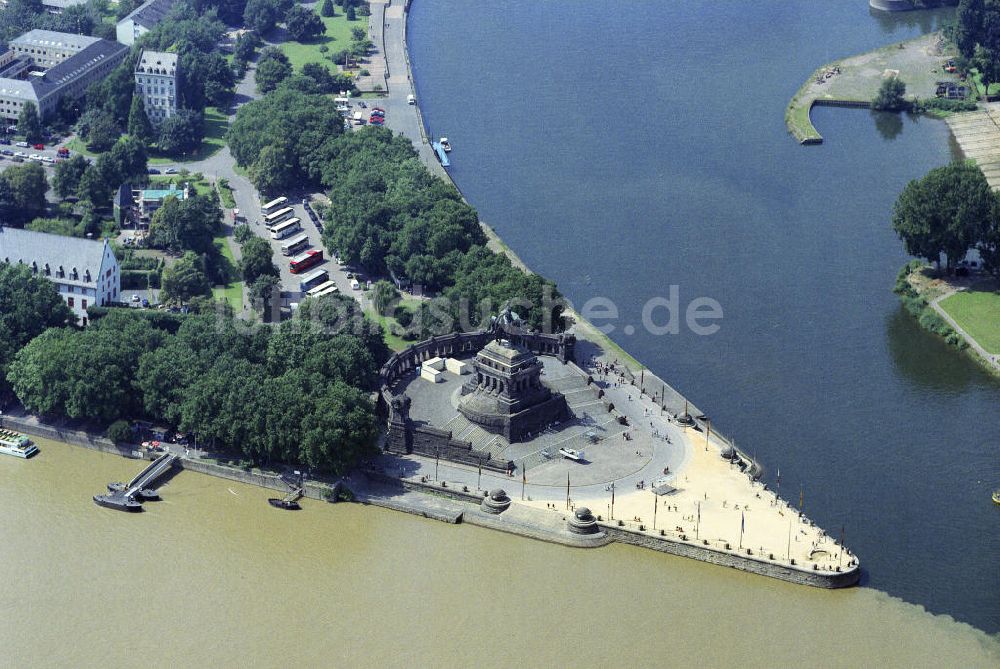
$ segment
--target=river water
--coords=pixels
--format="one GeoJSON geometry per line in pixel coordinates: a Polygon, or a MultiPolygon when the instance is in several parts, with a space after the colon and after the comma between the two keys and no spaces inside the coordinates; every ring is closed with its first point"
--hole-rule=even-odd
{"type": "Polygon", "coordinates": [[[851,110],[818,108],[813,121],[827,140],[822,146],[801,147],[785,132],[783,108],[802,82],[822,63],[934,30],[950,13],[917,12],[892,16],[869,12],[865,2],[824,3],[782,0],[661,2],[651,1],[511,0],[503,3],[415,0],[408,33],[418,95],[431,133],[450,137],[452,174],[471,203],[528,265],[556,280],[578,308],[595,295],[610,298],[621,312],[611,337],[712,415],[714,424],[765,463],[772,487],[780,468],[785,498],[804,497],[806,512],[834,534],[845,525],[847,540],[867,569],[864,584],[994,633],[1000,631],[1000,513],[988,496],[1000,482],[1000,385],[966,357],[920,329],[891,292],[896,273],[907,258],[888,225],[893,201],[906,182],[951,159],[956,151],[944,122],[851,110]],[[651,297],[664,296],[677,285],[682,309],[694,297],[711,297],[724,307],[721,330],[713,336],[651,334],[641,327],[641,308],[651,297]]]}
{"type": "Polygon", "coordinates": [[[1000,663],[1000,645],[979,631],[866,588],[829,592],[785,583],[630,547],[614,546],[596,550],[571,549],[467,526],[454,526],[371,507],[304,500],[301,513],[280,512],[267,506],[268,491],[183,471],[162,488],[164,501],[148,503],[143,514],[124,514],[97,507],[89,500],[106,482],[132,477],[141,463],[41,439],[42,454],[29,461],[0,457],[0,561],[5,567],[0,596],[0,667],[392,666],[664,666],[699,662],[706,666],[839,666],[880,665],[939,666],[942,657],[952,666],[989,667],[1000,663]]]}

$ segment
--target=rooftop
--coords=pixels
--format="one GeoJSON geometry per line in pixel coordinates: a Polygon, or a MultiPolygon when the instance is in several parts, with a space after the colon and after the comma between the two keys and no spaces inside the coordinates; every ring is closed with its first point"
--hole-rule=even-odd
{"type": "Polygon", "coordinates": [[[130,20],[137,24],[150,29],[166,17],[176,0],[148,0],[141,5],[123,19],[123,21],[130,20]]]}
{"type": "Polygon", "coordinates": [[[106,242],[45,233],[0,226],[0,261],[15,264],[19,262],[31,266],[34,261],[40,272],[47,262],[54,273],[61,265],[68,274],[75,268],[82,274],[87,270],[96,278],[101,267],[106,242]]]}
{"type": "Polygon", "coordinates": [[[177,66],[178,60],[178,55],[174,53],[155,51],[143,50],[136,65],[136,72],[141,72],[166,73],[173,74],[177,66]],[[159,72],[161,68],[170,71],[159,72]]]}
{"type": "Polygon", "coordinates": [[[68,49],[81,50],[103,40],[95,37],[37,29],[33,29],[11,41],[9,45],[34,46],[68,49]]]}

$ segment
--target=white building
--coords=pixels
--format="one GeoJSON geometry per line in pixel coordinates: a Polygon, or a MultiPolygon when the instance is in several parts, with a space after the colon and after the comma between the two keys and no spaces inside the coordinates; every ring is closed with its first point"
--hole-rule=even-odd
{"type": "Polygon", "coordinates": [[[25,103],[29,101],[35,104],[40,116],[44,117],[55,110],[60,100],[66,96],[81,98],[90,84],[108,75],[127,55],[128,49],[120,44],[93,37],[37,29],[30,31],[11,41],[6,51],[0,54],[0,118],[17,121],[25,103]]]}
{"type": "Polygon", "coordinates": [[[158,125],[164,120],[177,113],[178,55],[173,53],[143,50],[138,58],[135,70],[136,92],[142,96],[147,116],[153,125],[158,125]]]}
{"type": "Polygon", "coordinates": [[[123,44],[131,46],[139,36],[148,32],[168,15],[176,0],[147,0],[116,24],[116,33],[117,41],[123,44]]]}
{"type": "Polygon", "coordinates": [[[0,262],[26,265],[37,275],[51,280],[56,286],[59,293],[83,325],[87,324],[87,307],[94,305],[106,305],[119,299],[121,278],[119,264],[107,240],[96,241],[0,226],[0,262]]]}

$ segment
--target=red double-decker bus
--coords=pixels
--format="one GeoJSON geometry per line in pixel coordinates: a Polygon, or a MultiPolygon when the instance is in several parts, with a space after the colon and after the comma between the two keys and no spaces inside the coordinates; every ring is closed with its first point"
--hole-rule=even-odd
{"type": "Polygon", "coordinates": [[[297,274],[317,265],[323,261],[323,251],[318,249],[312,249],[292,259],[289,265],[291,273],[297,274]]]}

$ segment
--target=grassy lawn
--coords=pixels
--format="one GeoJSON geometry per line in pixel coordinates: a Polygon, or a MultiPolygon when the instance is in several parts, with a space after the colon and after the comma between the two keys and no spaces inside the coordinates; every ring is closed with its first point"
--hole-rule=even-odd
{"type": "MultiPolygon", "coordinates": [[[[975,85],[976,90],[979,95],[983,95],[984,91],[981,74],[977,71],[973,69],[972,80],[975,85]]],[[[995,95],[1000,94],[1000,83],[991,83],[989,86],[989,95],[995,95]]]]}
{"type": "Polygon", "coordinates": [[[995,292],[970,290],[957,293],[941,301],[940,306],[987,351],[993,354],[1000,353],[1000,293],[995,292]]]}
{"type": "MultiPolygon", "coordinates": [[[[405,340],[401,337],[392,333],[392,331],[398,324],[395,318],[388,316],[384,316],[376,313],[370,301],[365,311],[366,315],[374,321],[379,323],[383,330],[384,336],[384,340],[389,348],[395,352],[403,350],[415,342],[405,340]]],[[[401,305],[412,310],[417,308],[422,300],[412,298],[399,301],[401,305]]]]}
{"type": "Polygon", "coordinates": [[[297,72],[305,63],[316,62],[332,67],[333,65],[326,57],[331,53],[349,48],[352,41],[351,29],[355,27],[363,28],[368,33],[368,23],[369,17],[360,16],[354,21],[348,21],[342,10],[337,6],[337,15],[333,17],[321,17],[326,29],[325,34],[307,42],[288,41],[279,45],[288,58],[293,67],[297,72]],[[320,50],[320,46],[326,46],[329,50],[324,54],[320,50]]]}
{"type": "Polygon", "coordinates": [[[234,196],[233,196],[231,187],[225,178],[220,178],[218,185],[218,190],[220,198],[224,207],[231,209],[236,207],[234,196]]]}
{"type": "MultiPolygon", "coordinates": [[[[235,312],[238,313],[243,310],[243,288],[244,282],[241,280],[231,282],[226,286],[217,286],[212,288],[213,298],[218,299],[224,299],[228,301],[235,312]]],[[[232,267],[237,267],[237,263],[225,236],[215,238],[214,243],[224,257],[227,258],[232,267]]]]}
{"type": "MultiPolygon", "coordinates": [[[[155,148],[148,150],[148,165],[169,164],[180,164],[187,162],[204,160],[218,151],[225,145],[224,137],[228,127],[228,119],[222,111],[213,107],[207,107],[204,112],[205,126],[205,136],[200,147],[194,154],[182,158],[170,157],[161,153],[155,148]]],[[[64,145],[73,152],[78,153],[87,157],[96,158],[99,154],[89,150],[84,142],[77,136],[64,145]]]]}
{"type": "Polygon", "coordinates": [[[203,195],[212,191],[212,185],[202,174],[200,179],[194,180],[196,175],[193,173],[186,175],[175,174],[173,175],[151,175],[149,178],[150,186],[156,186],[168,188],[171,183],[178,185],[182,182],[186,182],[191,186],[195,193],[203,195]]]}

